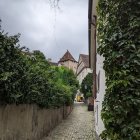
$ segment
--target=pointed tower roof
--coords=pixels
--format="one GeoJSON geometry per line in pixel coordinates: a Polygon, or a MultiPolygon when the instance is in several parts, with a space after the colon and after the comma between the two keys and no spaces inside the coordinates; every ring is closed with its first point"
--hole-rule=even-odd
{"type": "Polygon", "coordinates": [[[68,61],[68,60],[72,61],[77,62],[68,50],[67,51],[64,55],[59,61],[60,62],[68,61]]]}

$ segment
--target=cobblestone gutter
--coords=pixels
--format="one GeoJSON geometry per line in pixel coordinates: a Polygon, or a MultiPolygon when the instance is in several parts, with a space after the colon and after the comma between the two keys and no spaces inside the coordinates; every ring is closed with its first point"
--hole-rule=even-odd
{"type": "Polygon", "coordinates": [[[95,133],[94,120],[94,116],[93,111],[90,111],[89,113],[88,109],[87,105],[86,105],[83,103],[76,103],[72,112],[67,118],[68,119],[63,120],[58,126],[54,128],[52,132],[46,137],[42,140],[96,140],[95,133]]]}

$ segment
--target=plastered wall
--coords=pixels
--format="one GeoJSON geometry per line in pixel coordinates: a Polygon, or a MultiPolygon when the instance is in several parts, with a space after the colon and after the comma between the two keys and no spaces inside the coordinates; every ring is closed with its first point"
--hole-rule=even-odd
{"type": "Polygon", "coordinates": [[[38,140],[44,137],[45,136],[59,123],[71,112],[72,108],[73,107],[62,107],[58,109],[42,109],[35,105],[8,105],[4,106],[0,106],[0,140],[38,140]]]}

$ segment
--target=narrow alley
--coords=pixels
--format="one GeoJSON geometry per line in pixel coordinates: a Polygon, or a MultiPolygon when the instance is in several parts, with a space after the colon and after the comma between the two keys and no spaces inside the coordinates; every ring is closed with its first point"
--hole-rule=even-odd
{"type": "Polygon", "coordinates": [[[75,103],[74,108],[72,112],[68,117],[68,118],[64,120],[57,126],[54,129],[48,136],[42,140],[95,140],[94,123],[93,115],[93,111],[87,111],[87,106],[83,103],[75,103]]]}

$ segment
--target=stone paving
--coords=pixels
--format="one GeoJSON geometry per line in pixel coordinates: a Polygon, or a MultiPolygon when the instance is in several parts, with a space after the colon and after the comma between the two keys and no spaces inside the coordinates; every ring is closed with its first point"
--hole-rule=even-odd
{"type": "Polygon", "coordinates": [[[87,106],[83,103],[75,103],[74,108],[72,112],[68,117],[68,118],[64,120],[57,126],[53,130],[48,136],[42,140],[95,140],[94,124],[93,111],[87,111],[87,106]]]}

